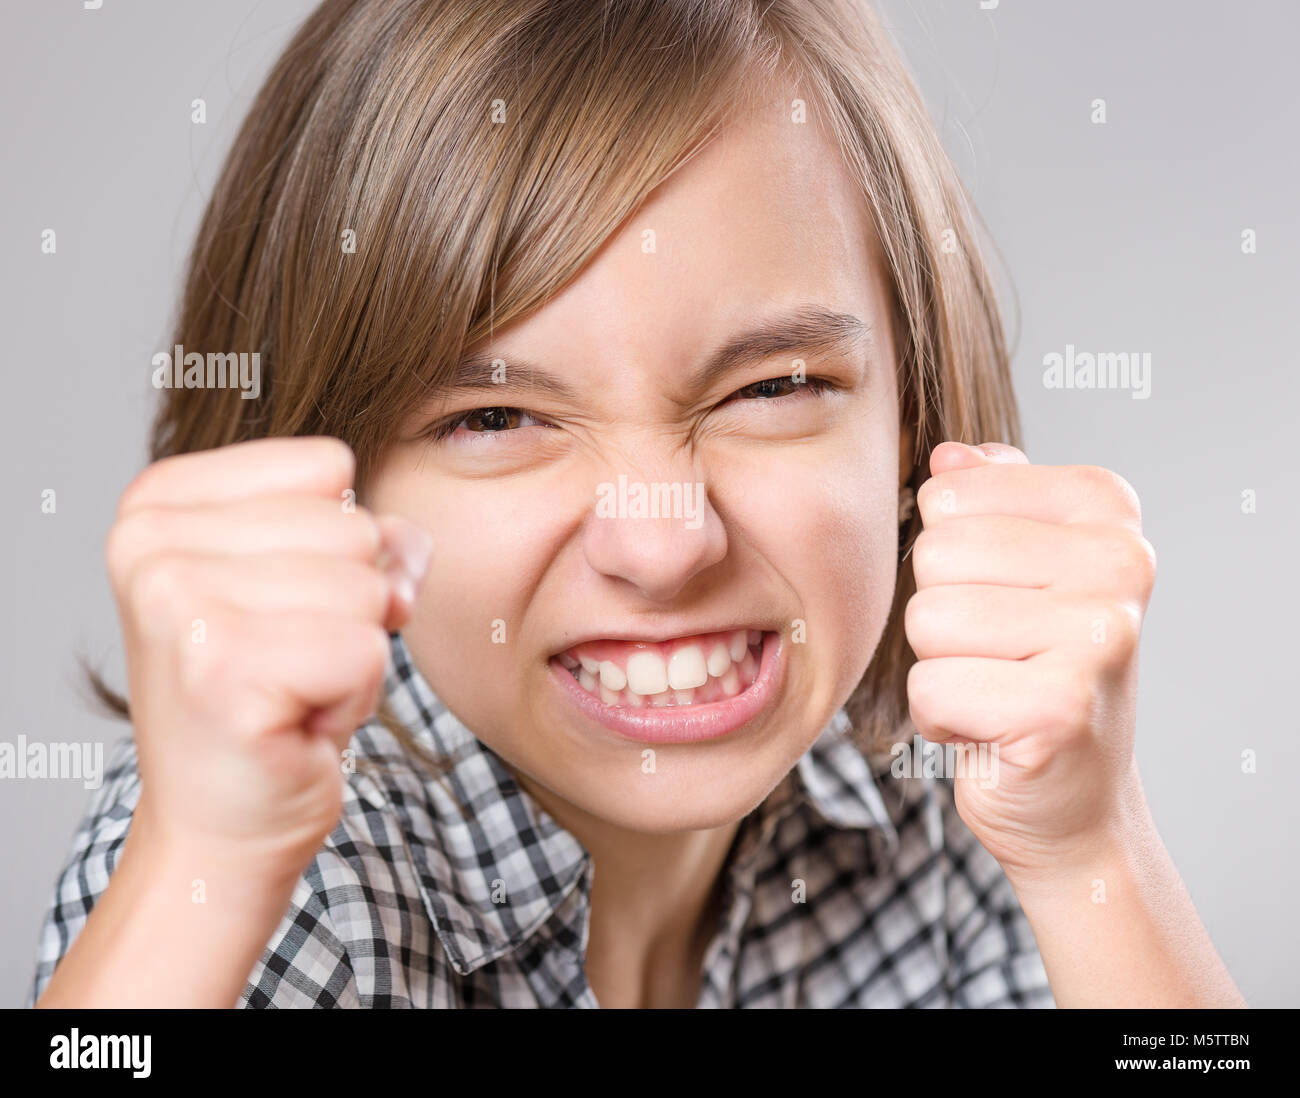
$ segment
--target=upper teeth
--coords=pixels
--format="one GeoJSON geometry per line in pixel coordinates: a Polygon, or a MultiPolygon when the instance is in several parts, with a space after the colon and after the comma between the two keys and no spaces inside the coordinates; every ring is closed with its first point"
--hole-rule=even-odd
{"type": "Polygon", "coordinates": [[[703,686],[708,677],[704,653],[699,645],[692,644],[677,650],[669,659],[667,670],[668,685],[675,690],[686,690],[703,686]]]}
{"type": "Polygon", "coordinates": [[[733,696],[749,685],[757,675],[758,661],[750,646],[761,644],[762,634],[759,630],[736,630],[729,633],[703,636],[699,641],[631,648],[621,667],[622,652],[616,650],[614,642],[593,642],[586,651],[571,650],[560,655],[560,662],[572,672],[584,690],[600,697],[606,704],[651,705],[688,705],[733,696]]]}
{"type": "Polygon", "coordinates": [[[657,694],[666,690],[669,684],[667,668],[663,659],[656,651],[636,651],[628,658],[627,669],[627,682],[630,689],[636,693],[648,696],[657,694]]]}

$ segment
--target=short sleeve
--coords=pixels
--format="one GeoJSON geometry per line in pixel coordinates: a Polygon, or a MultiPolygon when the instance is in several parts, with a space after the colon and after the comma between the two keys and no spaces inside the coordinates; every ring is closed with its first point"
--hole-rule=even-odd
{"type": "Polygon", "coordinates": [[[43,993],[59,963],[86,922],[94,905],[107,887],[127,834],[140,789],[134,741],[128,737],[113,744],[106,762],[105,776],[73,838],[71,851],[57,879],[41,930],[38,943],[36,972],[26,1005],[31,1007],[43,993]]]}
{"type": "Polygon", "coordinates": [[[947,868],[946,888],[948,967],[947,985],[953,1007],[966,1008],[1053,1008],[1055,1003],[1032,929],[1002,868],[961,819],[956,810],[952,778],[937,783],[941,803],[947,868]]]}
{"type": "MultiPolygon", "coordinates": [[[[112,745],[104,780],[75,834],[68,858],[58,876],[40,934],[35,975],[26,1006],[33,1006],[48,985],[57,966],[83,927],[114,872],[140,793],[141,786],[134,740],[127,738],[112,745]]],[[[326,1007],[362,1005],[347,951],[333,929],[322,897],[322,865],[332,856],[324,850],[298,881],[289,906],[253,970],[236,1005],[244,1007],[326,1007]]]]}

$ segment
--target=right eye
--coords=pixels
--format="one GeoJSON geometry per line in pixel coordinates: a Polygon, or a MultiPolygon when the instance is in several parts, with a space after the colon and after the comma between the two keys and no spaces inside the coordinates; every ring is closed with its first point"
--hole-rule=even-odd
{"type": "Polygon", "coordinates": [[[460,433],[462,428],[465,434],[476,434],[481,435],[506,433],[530,426],[546,426],[529,413],[519,408],[497,406],[477,409],[450,417],[432,425],[426,433],[435,443],[451,438],[460,433]]]}

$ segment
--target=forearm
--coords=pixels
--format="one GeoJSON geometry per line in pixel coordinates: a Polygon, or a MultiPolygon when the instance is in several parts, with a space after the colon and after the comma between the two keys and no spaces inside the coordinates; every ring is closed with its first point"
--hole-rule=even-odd
{"type": "Polygon", "coordinates": [[[44,1008],[213,1007],[235,1007],[249,975],[290,901],[296,878],[288,874],[272,882],[258,879],[236,860],[176,849],[136,814],[115,872],[78,936],[62,960],[36,1006],[44,1008]]]}
{"type": "Polygon", "coordinates": [[[1121,820],[1110,835],[1085,855],[1063,867],[1039,874],[1008,874],[1035,935],[1056,1002],[1060,1007],[1155,1008],[1243,1007],[1247,1005],[1219,957],[1157,831],[1133,769],[1135,791],[1121,820]]]}

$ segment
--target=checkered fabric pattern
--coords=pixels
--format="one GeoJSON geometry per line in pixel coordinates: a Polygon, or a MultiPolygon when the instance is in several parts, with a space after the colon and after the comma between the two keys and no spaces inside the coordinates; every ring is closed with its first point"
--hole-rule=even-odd
{"type": "MultiPolygon", "coordinates": [[[[592,873],[587,852],[516,784],[506,767],[438,701],[396,636],[387,696],[395,712],[427,748],[452,761],[446,788],[419,772],[383,725],[368,722],[351,741],[359,765],[348,778],[341,820],[296,886],[289,909],[250,976],[238,1005],[252,1007],[598,1007],[584,963],[592,873]]],[[[889,756],[863,756],[848,740],[842,712],[758,809],[745,818],[725,870],[723,916],[707,950],[698,1007],[1052,1007],[1054,1003],[1033,935],[1001,868],[955,813],[951,778],[893,776],[889,756]]],[[[141,790],[133,741],[118,742],[106,778],[75,838],[44,923],[29,1004],[37,999],[109,881],[141,790]]]]}

